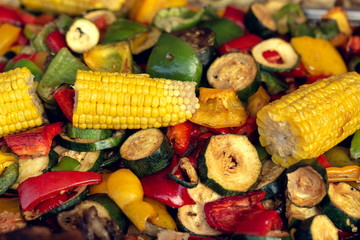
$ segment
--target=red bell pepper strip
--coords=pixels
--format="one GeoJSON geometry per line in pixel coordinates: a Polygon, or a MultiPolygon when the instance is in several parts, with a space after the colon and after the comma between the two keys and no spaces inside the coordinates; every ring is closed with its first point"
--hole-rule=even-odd
{"type": "Polygon", "coordinates": [[[4,71],[6,64],[2,63],[0,63],[0,73],[4,71]]]}
{"type": "Polygon", "coordinates": [[[347,57],[351,57],[352,56],[360,53],[360,36],[358,35],[354,35],[350,37],[346,43],[345,48],[345,52],[347,57]]]}
{"type": "Polygon", "coordinates": [[[256,117],[248,117],[246,121],[243,125],[240,126],[235,128],[232,132],[234,134],[242,135],[246,135],[250,141],[254,140],[255,137],[257,133],[257,130],[256,117]]]}
{"type": "Polygon", "coordinates": [[[29,44],[29,39],[24,35],[23,31],[21,31],[18,37],[16,44],[18,45],[25,46],[29,44]]]}
{"type": "Polygon", "coordinates": [[[282,64],[283,62],[283,61],[280,55],[277,51],[268,50],[263,52],[263,56],[267,61],[271,63],[275,63],[282,64]]]}
{"type": "Polygon", "coordinates": [[[320,164],[326,168],[331,167],[331,164],[329,163],[327,158],[325,154],[323,154],[319,156],[318,155],[317,159],[320,164]]]}
{"type": "Polygon", "coordinates": [[[283,223],[278,211],[274,210],[258,209],[256,210],[251,210],[245,211],[240,214],[241,215],[235,224],[237,225],[234,231],[235,233],[249,235],[266,236],[268,232],[276,230],[283,230],[283,223]]]}
{"type": "Polygon", "coordinates": [[[58,171],[54,172],[47,172],[38,176],[29,178],[18,185],[18,192],[20,204],[23,211],[29,211],[33,210],[36,206],[45,200],[52,198],[58,195],[60,192],[69,190],[75,187],[87,185],[97,184],[101,182],[102,178],[101,174],[93,172],[67,171],[58,171]]]}
{"type": "MultiPolygon", "coordinates": [[[[156,200],[170,207],[174,208],[178,208],[187,205],[196,203],[190,196],[187,189],[178,183],[166,176],[167,173],[171,173],[173,169],[177,164],[177,159],[175,156],[173,160],[169,166],[162,170],[152,175],[144,177],[140,179],[143,189],[145,196],[156,200]]],[[[173,174],[181,178],[181,174],[179,169],[173,174]]]]}
{"type": "Polygon", "coordinates": [[[172,145],[175,153],[181,156],[183,155],[189,146],[190,142],[192,129],[194,124],[190,121],[186,121],[186,122],[178,124],[175,125],[169,128],[166,135],[168,139],[172,145]]]}
{"type": "Polygon", "coordinates": [[[72,121],[74,105],[75,90],[66,88],[67,89],[56,91],[54,94],[55,99],[57,103],[66,117],[71,123],[72,121]]]}
{"type": "Polygon", "coordinates": [[[245,12],[240,9],[236,8],[232,6],[226,6],[225,10],[222,16],[224,18],[230,19],[243,29],[245,30],[245,24],[244,26],[245,18],[245,12]]]}
{"type": "Polygon", "coordinates": [[[46,44],[47,44],[51,51],[58,52],[64,47],[67,47],[65,35],[60,32],[59,29],[57,29],[46,36],[45,39],[46,44]]]}
{"type": "Polygon", "coordinates": [[[220,128],[209,128],[208,126],[208,130],[213,133],[216,134],[227,134],[232,132],[232,129],[230,127],[220,128]]]}
{"type": "Polygon", "coordinates": [[[28,59],[32,61],[34,61],[35,58],[37,54],[37,52],[34,53],[30,55],[30,54],[23,53],[19,54],[13,58],[12,57],[11,61],[16,62],[22,59],[28,59]]]}
{"type": "Polygon", "coordinates": [[[240,51],[242,52],[246,52],[246,53],[250,51],[252,47],[261,42],[263,39],[258,36],[254,34],[247,34],[242,36],[241,36],[223,44],[219,47],[219,51],[221,55],[232,52],[240,51]]]}
{"type": "Polygon", "coordinates": [[[53,22],[55,19],[53,15],[46,13],[42,13],[41,15],[37,17],[36,24],[44,25],[50,22],[53,22]]]}
{"type": "Polygon", "coordinates": [[[23,25],[30,24],[37,24],[37,17],[34,15],[30,13],[26,12],[25,12],[20,15],[21,21],[23,25]]]}
{"type": "Polygon", "coordinates": [[[242,215],[244,211],[264,209],[261,202],[265,195],[265,191],[257,191],[249,192],[243,195],[238,195],[227,197],[223,197],[215,201],[211,202],[205,203],[204,208],[206,220],[211,227],[215,229],[226,233],[230,233],[234,232],[242,215]]]}
{"type": "Polygon", "coordinates": [[[42,202],[37,206],[36,207],[36,211],[38,211],[41,213],[45,213],[56,208],[60,206],[69,199],[69,198],[66,192],[65,193],[57,195],[54,197],[46,200],[42,202]]]}
{"type": "Polygon", "coordinates": [[[4,138],[7,144],[12,150],[15,154],[22,156],[43,156],[49,154],[53,138],[61,132],[61,128],[64,122],[56,122],[39,127],[28,130],[28,131],[12,135],[6,136],[4,138]]]}
{"type": "Polygon", "coordinates": [[[4,6],[0,6],[0,23],[7,23],[19,26],[22,24],[20,16],[20,11],[17,9],[16,9],[9,7],[4,6]]]}
{"type": "Polygon", "coordinates": [[[303,78],[307,76],[307,72],[305,67],[302,61],[300,61],[297,67],[291,71],[289,72],[280,72],[279,75],[286,78],[292,78],[290,77],[297,78],[303,78]]]}
{"type": "Polygon", "coordinates": [[[310,84],[322,79],[329,77],[331,75],[326,75],[322,74],[320,75],[311,75],[307,77],[305,84],[310,84]]]}

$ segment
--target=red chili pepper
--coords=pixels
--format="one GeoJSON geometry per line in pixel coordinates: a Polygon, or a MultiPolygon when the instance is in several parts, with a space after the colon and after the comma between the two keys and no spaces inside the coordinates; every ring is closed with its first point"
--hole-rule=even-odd
{"type": "Polygon", "coordinates": [[[66,117],[71,123],[72,121],[74,105],[75,90],[66,88],[67,89],[60,90],[55,92],[54,95],[56,101],[59,106],[66,117]]]}
{"type": "Polygon", "coordinates": [[[61,33],[59,29],[57,29],[46,36],[45,41],[48,46],[50,49],[51,50],[55,52],[59,52],[63,47],[67,47],[66,39],[64,34],[61,33]]]}
{"type": "Polygon", "coordinates": [[[276,230],[283,230],[283,223],[278,211],[274,210],[258,209],[256,210],[250,210],[242,212],[239,218],[236,223],[237,225],[234,232],[236,233],[248,235],[266,236],[268,232],[276,230]]]}
{"type": "Polygon", "coordinates": [[[329,163],[327,158],[325,154],[323,154],[319,156],[318,155],[317,159],[320,164],[326,168],[331,167],[331,164],[329,163]]]}
{"type": "Polygon", "coordinates": [[[268,50],[263,52],[263,56],[267,61],[271,63],[275,63],[282,64],[283,62],[283,61],[280,55],[277,51],[268,50]]]}
{"type": "Polygon", "coordinates": [[[257,131],[256,117],[248,117],[246,121],[243,125],[240,126],[235,128],[232,132],[234,134],[242,135],[246,135],[250,141],[254,140],[255,137],[257,132],[256,129],[257,131]]]}
{"type": "Polygon", "coordinates": [[[191,136],[191,132],[194,124],[190,121],[186,121],[186,122],[178,124],[175,125],[169,128],[166,135],[168,139],[171,143],[173,147],[175,153],[181,156],[183,155],[188,148],[190,143],[191,136]]]}
{"type": "Polygon", "coordinates": [[[53,138],[61,132],[61,128],[63,124],[62,122],[56,122],[39,127],[31,129],[25,132],[20,133],[6,136],[4,138],[7,144],[12,150],[15,154],[22,156],[43,156],[49,154],[53,138]]]}
{"type": "Polygon", "coordinates": [[[223,232],[228,233],[234,232],[242,215],[244,211],[259,209],[263,210],[264,208],[261,203],[261,201],[265,195],[265,191],[257,191],[249,192],[243,195],[238,195],[227,197],[223,197],[215,201],[211,202],[205,203],[204,208],[206,219],[208,223],[211,227],[215,229],[223,232]]]}
{"type": "MultiPolygon", "coordinates": [[[[175,156],[171,164],[171,165],[160,171],[152,175],[144,177],[140,179],[144,191],[144,195],[148,197],[156,200],[170,207],[174,208],[178,208],[187,205],[196,203],[190,196],[187,189],[178,183],[166,176],[167,173],[171,173],[173,169],[177,164],[177,159],[175,156]]],[[[179,169],[173,174],[182,177],[179,169]]]]}
{"type": "Polygon", "coordinates": [[[240,9],[236,8],[232,6],[226,6],[225,10],[222,16],[224,18],[226,18],[231,20],[234,22],[239,26],[244,29],[245,29],[245,24],[244,26],[245,18],[245,12],[240,9]]]}
{"type": "Polygon", "coordinates": [[[93,172],[67,171],[57,171],[53,172],[47,172],[38,176],[29,178],[18,185],[18,192],[20,204],[23,211],[28,211],[32,210],[39,204],[45,200],[47,200],[56,196],[61,192],[69,190],[75,187],[87,185],[97,184],[101,182],[102,178],[101,174],[93,172]]]}
{"type": "Polygon", "coordinates": [[[289,72],[280,72],[279,75],[288,78],[300,78],[305,77],[307,76],[307,72],[305,67],[302,61],[300,61],[297,67],[291,71],[289,72]]]}
{"type": "Polygon", "coordinates": [[[0,6],[0,22],[5,23],[7,23],[19,26],[21,25],[20,11],[17,9],[16,9],[9,7],[4,6],[0,6]]]}
{"type": "Polygon", "coordinates": [[[326,75],[322,74],[320,75],[311,75],[307,77],[305,84],[311,84],[319,80],[329,77],[331,75],[326,75]]]}
{"type": "Polygon", "coordinates": [[[248,52],[250,51],[252,47],[261,42],[263,39],[258,36],[254,34],[248,34],[244,35],[229,41],[230,42],[225,43],[219,47],[219,51],[221,55],[235,51],[248,52]]]}

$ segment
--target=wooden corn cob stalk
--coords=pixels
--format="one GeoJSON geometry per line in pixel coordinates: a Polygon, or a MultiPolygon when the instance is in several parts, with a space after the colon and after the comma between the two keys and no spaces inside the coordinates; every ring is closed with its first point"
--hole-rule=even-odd
{"type": "Polygon", "coordinates": [[[63,13],[73,15],[77,15],[82,13],[88,10],[106,8],[113,11],[117,11],[121,9],[125,1],[126,0],[22,0],[22,3],[28,10],[39,11],[57,13],[63,13]]]}
{"type": "Polygon", "coordinates": [[[360,75],[354,72],[350,73],[337,75],[322,80],[309,85],[303,85],[297,90],[267,105],[258,112],[257,117],[257,123],[260,136],[260,142],[272,156],[272,160],[283,167],[287,167],[303,159],[308,159],[316,157],[333,147],[360,128],[360,75]]]}
{"type": "Polygon", "coordinates": [[[33,80],[33,76],[28,68],[18,68],[8,72],[0,73],[0,91],[1,95],[0,102],[0,137],[11,134],[27,130],[27,129],[42,125],[45,121],[44,116],[44,111],[40,100],[35,92],[35,86],[33,80]]]}
{"type": "Polygon", "coordinates": [[[195,82],[185,82],[165,79],[151,78],[146,74],[126,74],[86,71],[78,70],[75,85],[75,102],[73,118],[73,125],[80,128],[109,129],[135,129],[156,127],[156,128],[169,126],[184,122],[191,117],[199,106],[198,99],[195,94],[195,82]]]}

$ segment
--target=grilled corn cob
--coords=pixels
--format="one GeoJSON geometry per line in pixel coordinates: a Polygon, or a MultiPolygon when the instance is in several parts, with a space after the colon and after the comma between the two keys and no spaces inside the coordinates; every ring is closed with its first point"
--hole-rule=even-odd
{"type": "Polygon", "coordinates": [[[126,0],[22,0],[22,4],[29,10],[43,11],[48,12],[59,13],[63,13],[73,15],[77,15],[82,13],[88,10],[95,9],[106,8],[113,11],[119,11],[126,0]]]}
{"type": "Polygon", "coordinates": [[[195,94],[195,82],[186,82],[155,78],[151,78],[146,74],[126,74],[86,71],[78,70],[75,85],[75,102],[73,118],[73,125],[80,128],[109,129],[142,129],[154,127],[157,128],[184,122],[191,117],[199,106],[198,99],[195,94]]]}
{"type": "Polygon", "coordinates": [[[283,167],[287,167],[303,159],[307,159],[316,157],[333,147],[360,128],[360,75],[354,72],[334,76],[314,83],[309,85],[304,85],[297,90],[267,105],[260,110],[257,115],[258,130],[260,135],[260,142],[272,156],[272,160],[283,167]]]}
{"type": "Polygon", "coordinates": [[[44,121],[43,117],[44,115],[44,111],[39,99],[35,93],[35,86],[33,80],[33,76],[28,68],[17,68],[8,72],[0,73],[0,137],[22,131],[38,126],[42,125],[44,121]]]}

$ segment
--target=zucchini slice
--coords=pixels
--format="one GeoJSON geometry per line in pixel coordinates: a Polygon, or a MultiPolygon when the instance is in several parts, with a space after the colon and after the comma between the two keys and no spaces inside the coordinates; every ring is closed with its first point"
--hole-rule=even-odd
{"type": "Polygon", "coordinates": [[[109,129],[82,129],[75,127],[70,123],[69,122],[66,126],[66,135],[71,138],[75,139],[77,138],[89,140],[102,140],[111,137],[113,134],[113,130],[109,129]]]}
{"type": "Polygon", "coordinates": [[[261,80],[264,84],[267,91],[270,95],[276,95],[282,93],[284,93],[288,88],[289,90],[289,85],[279,79],[273,74],[266,71],[261,71],[261,80]]]}
{"type": "Polygon", "coordinates": [[[296,228],[295,232],[293,233],[294,239],[320,240],[322,239],[333,240],[337,240],[338,238],[338,230],[334,225],[332,222],[326,215],[320,214],[307,219],[299,224],[296,228]]]}
{"type": "Polygon", "coordinates": [[[211,86],[217,89],[234,89],[240,99],[241,100],[245,101],[252,95],[257,91],[260,86],[261,82],[261,76],[258,65],[254,59],[250,54],[241,52],[233,52],[224,55],[215,59],[215,60],[210,66],[207,72],[207,80],[211,86]]]}
{"type": "Polygon", "coordinates": [[[257,3],[252,3],[249,8],[245,16],[245,25],[246,29],[250,31],[252,33],[256,34],[262,38],[266,39],[275,36],[277,32],[277,27],[276,22],[272,16],[270,11],[267,8],[265,4],[257,3]]]}
{"type": "Polygon", "coordinates": [[[205,143],[197,160],[200,178],[201,182],[209,187],[221,195],[226,196],[241,194],[250,190],[258,180],[261,172],[262,164],[259,158],[255,147],[251,143],[245,135],[225,134],[223,135],[215,135],[208,139],[205,143]]]}
{"type": "Polygon", "coordinates": [[[359,224],[360,226],[360,191],[348,184],[344,182],[340,182],[338,183],[330,183],[329,186],[328,195],[324,199],[320,205],[322,207],[323,213],[329,217],[336,227],[343,231],[348,232],[360,232],[359,224]]]}
{"type": "Polygon", "coordinates": [[[187,157],[184,157],[179,160],[179,165],[178,165],[184,174],[183,173],[185,180],[181,179],[173,174],[171,173],[167,173],[166,175],[176,182],[183,186],[187,188],[193,188],[197,186],[199,182],[199,179],[195,168],[187,157]],[[187,180],[188,178],[188,182],[187,180]]]}
{"type": "Polygon", "coordinates": [[[68,149],[77,151],[82,152],[97,151],[116,147],[122,144],[126,137],[126,133],[125,130],[118,130],[110,137],[105,139],[99,140],[93,140],[81,139],[79,138],[73,139],[67,136],[64,131],[62,132],[58,135],[56,137],[57,142],[62,146],[68,149]]]}
{"type": "Polygon", "coordinates": [[[173,158],[174,152],[168,140],[164,134],[158,129],[152,128],[138,131],[127,138],[120,148],[120,154],[124,164],[124,166],[128,168],[139,178],[153,174],[161,170],[170,164],[173,158]]]}
{"type": "Polygon", "coordinates": [[[57,162],[58,162],[64,157],[70,157],[76,160],[80,163],[80,166],[75,170],[84,172],[86,171],[93,172],[97,171],[100,167],[103,161],[103,151],[87,152],[80,152],[68,149],[59,145],[53,148],[53,150],[58,154],[53,156],[56,158],[57,157],[57,162]]]}
{"type": "Polygon", "coordinates": [[[82,219],[84,215],[84,211],[91,207],[95,207],[97,211],[98,216],[102,219],[104,219],[103,223],[108,223],[113,220],[114,220],[118,227],[119,231],[125,234],[129,225],[129,220],[117,205],[114,201],[105,194],[93,194],[95,195],[90,195],[83,201],[77,205],[72,210],[66,211],[59,213],[57,217],[57,221],[59,225],[63,230],[67,231],[71,231],[78,228],[78,222],[82,219]]]}
{"type": "Polygon", "coordinates": [[[267,236],[246,235],[242,234],[233,234],[231,239],[234,240],[291,240],[291,237],[288,232],[281,231],[277,230],[273,231],[268,232],[267,236]]]}
{"type": "Polygon", "coordinates": [[[287,191],[289,200],[296,205],[302,207],[313,207],[322,201],[326,194],[328,186],[326,169],[315,159],[308,160],[303,160],[289,167],[287,171],[287,191]]]}
{"type": "Polygon", "coordinates": [[[288,72],[294,69],[298,64],[300,60],[300,57],[290,43],[283,40],[279,38],[270,38],[259,43],[253,47],[251,51],[252,55],[257,63],[259,64],[261,69],[271,72],[288,72]],[[264,53],[268,51],[274,51],[279,54],[281,58],[281,62],[270,62],[264,58],[264,53]]]}
{"type": "Polygon", "coordinates": [[[289,229],[295,227],[298,223],[321,213],[321,208],[317,205],[311,208],[303,207],[299,207],[292,203],[287,199],[286,200],[286,217],[288,221],[288,227],[289,229]]]}
{"type": "Polygon", "coordinates": [[[98,44],[98,43],[100,39],[100,32],[96,25],[91,21],[87,19],[83,18],[79,18],[73,22],[68,31],[66,34],[66,42],[70,49],[77,53],[83,53],[89,50],[98,44]]]}
{"type": "Polygon", "coordinates": [[[266,160],[262,162],[262,168],[260,176],[258,181],[254,187],[254,190],[262,190],[266,193],[264,198],[262,199],[265,200],[274,197],[283,193],[284,193],[286,184],[286,179],[285,168],[281,167],[281,166],[274,163],[270,160],[266,160]]]}

